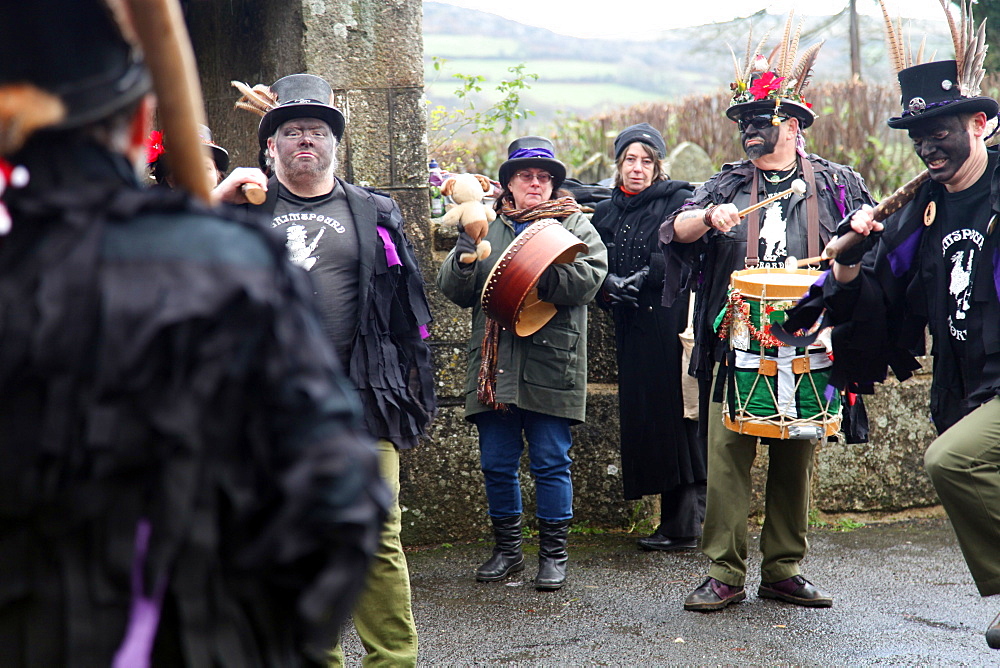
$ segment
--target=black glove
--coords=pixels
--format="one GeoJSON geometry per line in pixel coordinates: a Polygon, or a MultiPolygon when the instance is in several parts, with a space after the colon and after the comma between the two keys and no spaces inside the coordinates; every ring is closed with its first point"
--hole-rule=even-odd
{"type": "Polygon", "coordinates": [[[650,273],[650,266],[646,266],[624,279],[627,284],[635,287],[637,291],[641,291],[642,288],[650,273]]]}
{"type": "Polygon", "coordinates": [[[459,232],[455,247],[455,257],[460,267],[464,268],[471,267],[472,263],[463,263],[459,258],[464,254],[468,253],[474,255],[478,252],[475,241],[469,234],[464,231],[464,227],[458,223],[458,230],[459,232]]]}
{"type": "Polygon", "coordinates": [[[626,278],[613,274],[609,273],[602,284],[602,288],[608,299],[612,304],[625,304],[638,309],[638,301],[639,287],[636,286],[629,282],[631,277],[626,278]]]}
{"type": "MultiPolygon", "coordinates": [[[[855,265],[860,263],[866,253],[873,248],[881,232],[871,232],[868,236],[864,238],[856,244],[840,252],[833,261],[843,265],[855,265]]],[[[851,219],[857,209],[848,213],[838,226],[837,231],[838,238],[853,231],[850,224],[851,219]]]]}

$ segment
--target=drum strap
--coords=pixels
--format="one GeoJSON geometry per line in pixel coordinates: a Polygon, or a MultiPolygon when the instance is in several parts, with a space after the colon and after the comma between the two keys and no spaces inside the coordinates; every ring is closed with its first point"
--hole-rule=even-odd
{"type": "Polygon", "coordinates": [[[808,159],[801,159],[801,169],[806,185],[807,242],[807,257],[813,258],[819,256],[819,232],[818,193],[816,189],[816,180],[813,166],[808,159]]]}
{"type": "MultiPolygon", "coordinates": [[[[760,208],[751,212],[747,218],[747,239],[745,261],[746,268],[755,268],[759,263],[758,253],[759,251],[759,224],[760,208]]],[[[760,169],[755,167],[754,171],[749,204],[751,206],[755,205],[759,200],[759,177],[760,169]]]]}

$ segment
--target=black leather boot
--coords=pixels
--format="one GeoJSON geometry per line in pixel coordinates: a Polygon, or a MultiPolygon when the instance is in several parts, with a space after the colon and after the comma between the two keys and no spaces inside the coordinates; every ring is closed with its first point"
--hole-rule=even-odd
{"type": "Polygon", "coordinates": [[[524,570],[524,561],[522,551],[521,515],[502,518],[491,518],[495,539],[495,545],[492,556],[476,570],[476,581],[485,582],[498,581],[513,573],[524,570]]]}
{"type": "Polygon", "coordinates": [[[562,587],[566,578],[566,568],[568,560],[567,543],[570,520],[551,522],[539,518],[539,570],[535,582],[536,589],[540,591],[555,591],[562,587]]]}

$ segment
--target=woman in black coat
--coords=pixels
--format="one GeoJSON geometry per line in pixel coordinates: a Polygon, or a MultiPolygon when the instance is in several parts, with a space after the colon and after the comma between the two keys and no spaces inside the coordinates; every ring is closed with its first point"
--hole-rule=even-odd
{"type": "Polygon", "coordinates": [[[617,173],[612,197],[598,205],[592,221],[608,248],[609,270],[597,302],[609,310],[615,324],[619,386],[621,456],[625,499],[637,499],[650,494],[661,494],[661,524],[653,535],[639,539],[640,547],[653,550],[678,550],[696,548],[705,507],[706,445],[697,432],[697,422],[683,418],[681,346],[678,336],[686,327],[688,298],[678,299],[669,309],[661,306],[664,260],[656,244],[659,225],[692,194],[690,183],[668,179],[662,164],[666,146],[660,133],[645,122],[623,130],[615,140],[617,173]]]}

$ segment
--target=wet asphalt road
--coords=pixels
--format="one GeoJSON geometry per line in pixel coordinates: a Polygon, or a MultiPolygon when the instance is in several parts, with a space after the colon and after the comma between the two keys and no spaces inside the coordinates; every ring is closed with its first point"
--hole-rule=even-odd
{"type": "MultiPolygon", "coordinates": [[[[652,553],[638,550],[630,534],[571,535],[569,581],[559,592],[537,593],[531,584],[537,561],[537,539],[528,539],[527,570],[503,583],[475,583],[474,567],[489,555],[490,544],[474,543],[408,551],[415,614],[420,638],[419,665],[600,666],[696,665],[701,666],[1000,666],[1000,651],[988,649],[982,632],[1000,609],[1000,597],[979,598],[948,523],[940,518],[870,525],[844,533],[821,528],[810,532],[811,551],[803,566],[804,575],[836,597],[831,609],[806,609],[756,597],[759,562],[756,531],[752,535],[747,601],[710,614],[683,611],[683,598],[703,581],[709,562],[700,552],[652,553]]],[[[349,664],[359,666],[360,646],[352,630],[347,629],[344,645],[349,664]]]]}

